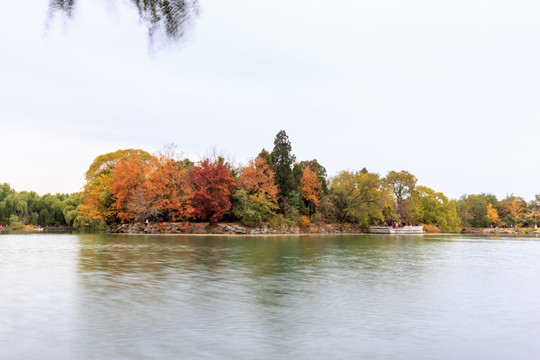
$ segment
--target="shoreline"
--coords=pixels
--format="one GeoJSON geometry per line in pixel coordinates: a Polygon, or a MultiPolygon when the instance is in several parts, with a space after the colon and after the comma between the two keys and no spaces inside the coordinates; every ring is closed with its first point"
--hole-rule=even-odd
{"type": "MultiPolygon", "coordinates": [[[[109,234],[132,235],[183,235],[206,236],[289,236],[318,235],[389,235],[387,234],[378,234],[364,231],[358,226],[345,226],[343,230],[339,224],[312,224],[307,227],[289,226],[284,225],[277,227],[263,226],[251,227],[242,225],[238,223],[222,223],[212,224],[206,223],[174,222],[152,222],[147,225],[143,223],[134,223],[114,225],[106,229],[81,229],[69,227],[28,227],[21,229],[15,229],[8,227],[1,228],[0,233],[17,232],[31,233],[35,232],[56,233],[79,231],[90,231],[105,232],[109,234]]],[[[540,228],[469,228],[457,233],[452,233],[425,231],[420,234],[390,234],[399,236],[408,235],[507,235],[512,236],[523,235],[536,236],[540,235],[540,228]]]]}
{"type": "Polygon", "coordinates": [[[343,229],[338,225],[334,224],[312,225],[305,227],[287,226],[283,225],[278,227],[263,226],[251,227],[242,225],[238,223],[220,223],[214,224],[206,223],[174,222],[162,223],[152,222],[148,224],[140,223],[121,224],[107,228],[107,233],[114,234],[145,234],[150,235],[157,234],[186,235],[233,235],[237,236],[242,235],[299,235],[322,234],[368,234],[356,226],[351,226],[343,229]]]}

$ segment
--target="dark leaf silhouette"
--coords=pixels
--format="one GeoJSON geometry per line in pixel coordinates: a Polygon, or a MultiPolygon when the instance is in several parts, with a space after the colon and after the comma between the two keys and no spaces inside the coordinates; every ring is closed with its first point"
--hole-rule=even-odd
{"type": "MultiPolygon", "coordinates": [[[[150,41],[154,42],[158,38],[161,40],[178,40],[184,36],[185,32],[193,20],[199,13],[199,7],[198,0],[129,0],[128,3],[135,7],[138,11],[141,22],[148,28],[148,34],[150,41]]],[[[49,8],[51,17],[57,13],[63,13],[68,17],[72,17],[77,1],[75,0],[49,0],[49,8]]]]}

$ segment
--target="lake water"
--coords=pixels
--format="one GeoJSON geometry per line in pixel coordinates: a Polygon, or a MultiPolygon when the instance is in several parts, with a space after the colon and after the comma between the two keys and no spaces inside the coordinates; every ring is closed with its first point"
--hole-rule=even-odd
{"type": "Polygon", "coordinates": [[[540,239],[535,237],[400,236],[295,236],[283,237],[128,236],[97,234],[0,234],[0,359],[539,359],[540,352],[540,239]]]}

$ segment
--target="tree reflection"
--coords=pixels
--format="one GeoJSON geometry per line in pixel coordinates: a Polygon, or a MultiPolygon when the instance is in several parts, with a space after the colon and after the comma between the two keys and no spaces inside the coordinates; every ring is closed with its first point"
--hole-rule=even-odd
{"type": "MultiPolygon", "coordinates": [[[[185,32],[193,20],[199,13],[199,7],[198,0],[127,0],[129,4],[137,9],[141,21],[148,29],[148,34],[150,41],[161,40],[178,40],[184,36],[185,32]]],[[[62,13],[68,17],[72,17],[77,0],[49,0],[49,12],[51,17],[57,13],[62,13]]]]}

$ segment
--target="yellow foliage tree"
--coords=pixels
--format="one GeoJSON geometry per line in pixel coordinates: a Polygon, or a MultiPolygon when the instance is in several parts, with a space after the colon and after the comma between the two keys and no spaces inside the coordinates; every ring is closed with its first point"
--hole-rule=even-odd
{"type": "Polygon", "coordinates": [[[499,222],[499,215],[497,209],[493,207],[494,206],[490,203],[488,203],[487,208],[487,216],[489,219],[491,224],[496,226],[499,222]]]}
{"type": "Polygon", "coordinates": [[[524,202],[519,200],[514,200],[503,203],[503,205],[507,213],[508,218],[514,222],[514,227],[518,226],[517,225],[517,221],[521,219],[525,216],[526,208],[524,202]]]}

